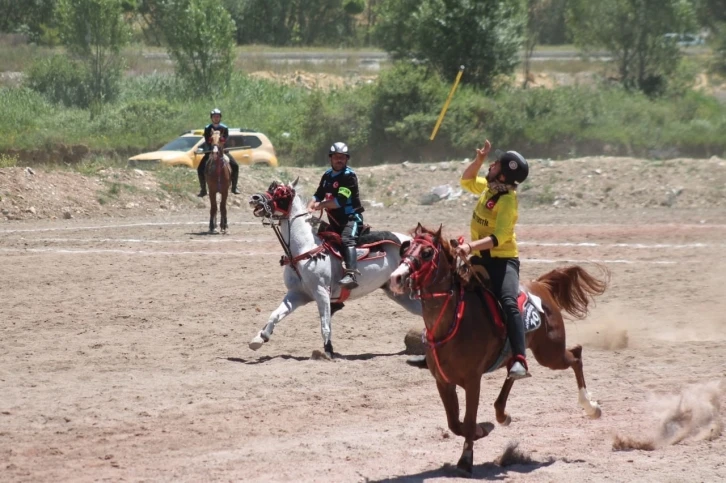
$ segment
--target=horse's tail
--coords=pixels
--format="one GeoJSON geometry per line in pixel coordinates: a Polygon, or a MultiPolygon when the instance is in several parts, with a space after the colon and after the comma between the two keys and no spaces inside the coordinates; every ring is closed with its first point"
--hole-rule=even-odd
{"type": "Polygon", "coordinates": [[[560,308],[577,319],[584,319],[588,312],[589,303],[594,300],[594,295],[603,295],[609,283],[610,273],[606,267],[598,265],[599,269],[603,272],[603,279],[593,276],[580,266],[573,265],[555,269],[539,277],[536,281],[546,287],[560,308]]]}

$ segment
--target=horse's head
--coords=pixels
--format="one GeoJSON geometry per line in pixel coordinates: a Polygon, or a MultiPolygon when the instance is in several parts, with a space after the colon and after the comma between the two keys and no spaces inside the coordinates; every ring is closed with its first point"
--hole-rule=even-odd
{"type": "Polygon", "coordinates": [[[253,216],[276,219],[283,219],[288,217],[296,194],[295,188],[298,182],[299,178],[291,183],[285,184],[274,180],[265,192],[253,194],[249,199],[249,203],[253,211],[253,216]]]}
{"type": "Polygon", "coordinates": [[[211,144],[217,146],[215,145],[219,145],[221,133],[217,130],[213,130],[212,132],[211,139],[211,144]]]}
{"type": "Polygon", "coordinates": [[[441,227],[436,231],[427,229],[419,223],[412,235],[412,240],[403,243],[400,250],[401,260],[399,266],[392,274],[390,280],[390,287],[396,293],[402,293],[407,289],[413,291],[419,291],[431,287],[444,280],[446,275],[450,274],[450,268],[453,262],[450,244],[441,237],[441,227]]]}

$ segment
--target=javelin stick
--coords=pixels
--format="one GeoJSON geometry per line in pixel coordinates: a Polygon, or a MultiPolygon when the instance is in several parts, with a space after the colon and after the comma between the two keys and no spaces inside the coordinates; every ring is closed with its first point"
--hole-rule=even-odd
{"type": "Polygon", "coordinates": [[[444,117],[450,103],[456,90],[465,68],[465,66],[461,65],[455,81],[438,118],[430,138],[431,141],[433,141],[443,120],[444,117]]]}

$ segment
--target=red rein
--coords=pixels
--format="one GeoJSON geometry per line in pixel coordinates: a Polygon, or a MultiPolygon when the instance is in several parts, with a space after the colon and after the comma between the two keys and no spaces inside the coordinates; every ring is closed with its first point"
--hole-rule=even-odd
{"type": "Polygon", "coordinates": [[[454,317],[447,333],[442,340],[436,341],[435,336],[444,318],[448,305],[455,294],[453,289],[448,292],[425,293],[423,288],[433,282],[431,278],[438,274],[438,260],[441,248],[440,244],[435,245],[429,240],[425,238],[418,240],[420,245],[429,246],[435,250],[431,260],[421,263],[419,270],[414,270],[410,257],[404,261],[409,267],[413,281],[412,287],[418,287],[421,301],[442,297],[446,298],[431,331],[424,329],[424,343],[428,345],[432,352],[437,369],[445,383],[451,383],[443,370],[437,352],[437,348],[445,344],[455,337],[459,329],[465,308],[463,286],[460,286],[457,306],[454,317]]]}

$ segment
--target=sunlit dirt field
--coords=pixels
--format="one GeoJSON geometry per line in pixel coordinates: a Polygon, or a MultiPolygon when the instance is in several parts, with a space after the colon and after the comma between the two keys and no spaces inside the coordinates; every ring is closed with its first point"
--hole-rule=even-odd
{"type": "MultiPolygon", "coordinates": [[[[205,235],[206,211],[201,209],[190,213],[134,219],[101,219],[17,222],[0,225],[0,481],[452,481],[463,441],[448,432],[444,412],[430,373],[405,364],[403,337],[408,330],[423,323],[378,293],[350,303],[333,318],[333,343],[340,356],[334,361],[312,360],[311,353],[322,346],[316,307],[307,305],[280,323],[271,341],[255,353],[247,345],[285,294],[278,260],[282,252],[272,232],[247,213],[235,212],[229,235],[205,235]]],[[[573,372],[553,372],[532,363],[533,377],[514,385],[508,407],[514,421],[475,444],[475,479],[518,481],[718,481],[726,478],[726,442],[721,432],[726,326],[726,213],[662,209],[523,211],[519,224],[523,278],[532,278],[565,263],[602,263],[612,271],[611,285],[585,321],[568,322],[568,344],[582,343],[587,387],[603,407],[602,419],[589,421],[578,404],[573,372]],[[654,450],[613,451],[615,441],[649,441],[654,450]],[[518,457],[501,460],[505,449],[516,444],[518,457]]],[[[418,221],[433,227],[442,222],[450,235],[466,234],[469,209],[417,206],[402,212],[369,209],[367,220],[377,228],[408,232],[418,221]]],[[[502,371],[485,376],[478,420],[494,421],[493,403],[505,376],[502,371]]]]}

